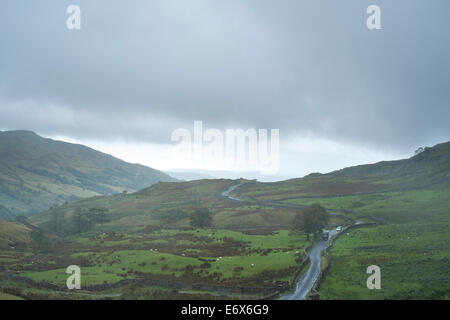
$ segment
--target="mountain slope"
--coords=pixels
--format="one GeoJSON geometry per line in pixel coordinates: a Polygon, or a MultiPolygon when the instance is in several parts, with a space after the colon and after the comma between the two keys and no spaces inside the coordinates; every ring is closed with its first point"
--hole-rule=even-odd
{"type": "Polygon", "coordinates": [[[8,249],[12,246],[17,246],[17,245],[30,242],[30,237],[31,229],[30,229],[21,223],[17,222],[9,222],[0,220],[0,249],[8,249]]]}
{"type": "Polygon", "coordinates": [[[107,220],[110,220],[105,224],[111,227],[131,228],[140,225],[157,225],[166,224],[165,219],[173,214],[173,223],[180,222],[183,227],[188,225],[188,214],[200,206],[206,206],[215,212],[232,208],[238,204],[226,200],[221,194],[225,190],[240,181],[217,179],[215,180],[199,180],[187,182],[171,183],[159,183],[132,194],[119,194],[111,196],[94,197],[68,203],[33,216],[28,220],[33,224],[61,234],[69,234],[73,228],[74,214],[79,210],[88,210],[106,209],[107,220]]]}
{"type": "Polygon", "coordinates": [[[405,190],[432,188],[450,187],[450,142],[446,142],[424,150],[423,152],[408,159],[393,161],[384,161],[377,163],[350,167],[324,174],[315,173],[302,178],[294,179],[272,183],[256,183],[248,184],[239,189],[240,195],[244,197],[251,197],[268,200],[278,200],[287,198],[333,196],[368,193],[384,191],[405,190]]]}
{"type": "Polygon", "coordinates": [[[98,195],[105,195],[128,191],[135,191],[149,186],[160,181],[175,181],[177,180],[159,171],[140,165],[127,163],[111,156],[81,145],[72,144],[43,138],[30,131],[9,131],[0,133],[0,218],[11,219],[20,214],[30,215],[49,208],[50,206],[72,200],[98,195]]]}
{"type": "Polygon", "coordinates": [[[171,183],[162,182],[132,194],[119,194],[111,196],[99,196],[71,202],[33,216],[28,220],[31,224],[35,225],[64,237],[82,232],[98,233],[109,232],[116,230],[131,232],[137,228],[185,228],[190,226],[190,217],[196,215],[198,211],[207,208],[211,215],[211,226],[215,228],[238,230],[257,230],[261,228],[288,227],[291,223],[294,216],[298,213],[298,209],[273,207],[232,200],[226,197],[223,192],[234,186],[249,182],[248,180],[213,179],[207,179],[187,182],[171,183]],[[104,213],[103,219],[91,219],[99,214],[104,213]],[[78,223],[81,219],[86,222],[82,227],[78,228],[78,223]]]}
{"type": "Polygon", "coordinates": [[[384,161],[374,164],[357,166],[336,171],[329,174],[338,177],[371,177],[379,179],[388,179],[392,180],[394,186],[405,188],[419,186],[430,186],[436,184],[444,184],[449,182],[450,174],[450,142],[446,142],[431,147],[426,147],[424,151],[408,159],[393,161],[384,161]]]}
{"type": "Polygon", "coordinates": [[[176,183],[160,183],[133,194],[91,198],[73,202],[34,216],[30,221],[37,225],[49,228],[53,225],[61,224],[63,230],[70,230],[74,213],[78,210],[94,210],[105,209],[109,220],[104,226],[126,228],[149,225],[168,225],[166,220],[173,216],[177,226],[187,226],[187,214],[193,213],[199,207],[208,207],[213,215],[213,223],[215,227],[236,227],[289,225],[296,204],[305,205],[319,201],[326,207],[335,208],[326,204],[323,199],[334,201],[343,201],[343,196],[352,203],[343,205],[343,209],[351,209],[357,205],[370,205],[368,209],[383,213],[383,220],[387,214],[392,219],[407,220],[412,218],[402,212],[421,211],[426,215],[428,207],[433,213],[440,214],[447,211],[447,195],[450,187],[450,142],[426,149],[423,153],[409,159],[383,162],[375,164],[353,167],[332,172],[328,174],[312,174],[304,178],[272,183],[265,183],[243,180],[211,179],[176,183]],[[234,197],[248,200],[249,202],[229,201],[222,196],[222,192],[239,183],[243,183],[240,187],[231,192],[234,197]],[[407,195],[387,195],[394,190],[411,190],[407,195]],[[371,199],[353,199],[350,195],[368,195],[371,199]],[[263,205],[275,200],[280,206],[271,208],[263,205]],[[404,211],[391,214],[397,205],[404,211]],[[379,204],[379,201],[392,202],[379,204]]]}

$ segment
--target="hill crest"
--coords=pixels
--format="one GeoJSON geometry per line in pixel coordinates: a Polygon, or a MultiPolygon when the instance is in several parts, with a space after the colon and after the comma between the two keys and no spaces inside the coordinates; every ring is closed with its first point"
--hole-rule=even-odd
{"type": "Polygon", "coordinates": [[[31,131],[21,130],[17,131],[0,131],[0,218],[11,219],[18,215],[31,215],[40,211],[46,210],[53,205],[97,195],[108,195],[128,191],[132,192],[142,189],[160,181],[176,182],[177,180],[162,172],[139,164],[131,164],[83,145],[69,143],[42,137],[31,131]]]}

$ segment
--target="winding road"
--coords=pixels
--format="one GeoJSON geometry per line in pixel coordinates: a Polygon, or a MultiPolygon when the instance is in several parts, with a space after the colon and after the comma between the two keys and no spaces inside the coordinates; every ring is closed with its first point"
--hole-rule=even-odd
{"type": "MultiPolygon", "coordinates": [[[[314,285],[319,275],[321,267],[321,252],[325,249],[326,245],[329,240],[325,241],[320,239],[316,243],[311,250],[309,254],[310,262],[307,272],[303,274],[300,278],[297,283],[296,289],[294,293],[285,295],[280,298],[280,300],[304,300],[314,285]]],[[[221,194],[222,196],[235,201],[243,201],[243,200],[229,195],[231,192],[246,182],[243,182],[230,187],[221,194]]],[[[329,239],[330,239],[336,234],[336,230],[329,230],[329,239]]],[[[282,206],[278,204],[274,204],[275,207],[282,206]]],[[[331,213],[332,215],[336,215],[336,213],[331,213]]],[[[266,204],[270,206],[272,204],[266,204]]],[[[357,223],[361,223],[358,220],[357,223]]]]}
{"type": "MultiPolygon", "coordinates": [[[[328,241],[321,240],[319,239],[313,247],[309,253],[310,263],[309,267],[306,273],[301,276],[297,283],[296,289],[294,293],[285,295],[280,298],[280,300],[304,300],[312,288],[317,279],[321,269],[321,253],[325,248],[328,241]]],[[[329,239],[336,234],[336,230],[329,230],[329,239]]]]}
{"type": "Polygon", "coordinates": [[[234,190],[243,184],[244,184],[244,182],[242,183],[238,183],[240,184],[233,185],[226,190],[222,192],[222,196],[235,201],[244,201],[238,198],[232,197],[229,194],[234,190]]]}

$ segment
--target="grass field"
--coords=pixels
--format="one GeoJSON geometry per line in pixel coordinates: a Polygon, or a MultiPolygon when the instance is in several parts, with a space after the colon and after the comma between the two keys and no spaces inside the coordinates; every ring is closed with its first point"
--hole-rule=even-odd
{"type": "Polygon", "coordinates": [[[449,221],[439,221],[427,223],[423,222],[397,224],[363,228],[355,230],[341,236],[336,242],[334,247],[331,251],[331,266],[325,280],[320,287],[320,299],[450,299],[450,251],[448,246],[450,242],[449,221]],[[378,265],[381,269],[381,290],[369,290],[365,284],[369,276],[366,272],[368,265],[378,265]]]}
{"type": "Polygon", "coordinates": [[[383,192],[365,195],[355,195],[335,197],[307,198],[309,197],[286,200],[285,203],[308,205],[318,203],[330,210],[339,212],[350,216],[356,218],[368,215],[393,223],[402,223],[415,221],[424,219],[426,217],[433,219],[448,216],[450,200],[450,189],[444,188],[442,189],[428,189],[391,192],[383,192]]]}
{"type": "Polygon", "coordinates": [[[0,292],[0,300],[23,300],[23,298],[16,296],[6,293],[0,292]]]}
{"type": "Polygon", "coordinates": [[[207,229],[195,230],[159,229],[151,231],[136,228],[135,233],[106,233],[101,236],[83,237],[75,237],[65,243],[64,248],[51,254],[41,255],[11,253],[1,252],[2,256],[11,270],[20,271],[20,275],[39,281],[47,281],[63,287],[68,276],[65,271],[68,264],[78,264],[82,269],[82,286],[116,282],[120,280],[141,277],[193,283],[260,286],[271,285],[278,281],[288,281],[302,259],[302,251],[310,244],[304,235],[294,235],[286,230],[272,231],[261,234],[249,234],[228,230],[207,229]]]}

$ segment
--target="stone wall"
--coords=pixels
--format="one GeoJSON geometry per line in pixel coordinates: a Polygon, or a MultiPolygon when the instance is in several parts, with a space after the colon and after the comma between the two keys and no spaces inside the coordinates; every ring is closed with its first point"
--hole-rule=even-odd
{"type": "Polygon", "coordinates": [[[15,281],[28,284],[28,285],[39,288],[44,289],[59,291],[63,290],[62,289],[62,288],[58,286],[48,282],[42,281],[44,282],[38,282],[33,280],[29,278],[24,277],[11,273],[9,269],[5,266],[0,266],[0,271],[2,271],[6,278],[15,281]]]}
{"type": "Polygon", "coordinates": [[[302,262],[291,278],[289,285],[290,289],[291,288],[296,285],[297,280],[300,274],[308,263],[309,263],[310,259],[308,253],[308,252],[312,247],[314,245],[311,245],[304,249],[303,254],[304,258],[302,262]]]}
{"type": "MultiPolygon", "coordinates": [[[[136,279],[126,279],[113,283],[107,283],[82,287],[82,290],[89,291],[101,291],[118,288],[124,286],[134,284],[158,286],[175,289],[194,290],[198,290],[216,292],[223,294],[227,294],[267,296],[290,289],[288,285],[261,287],[251,287],[229,286],[216,285],[198,284],[187,284],[180,282],[155,279],[144,279],[138,278],[136,279]]],[[[24,283],[37,288],[59,291],[68,291],[68,289],[48,282],[39,282],[13,273],[5,266],[0,266],[0,269],[7,278],[19,282],[24,283]]]]}

